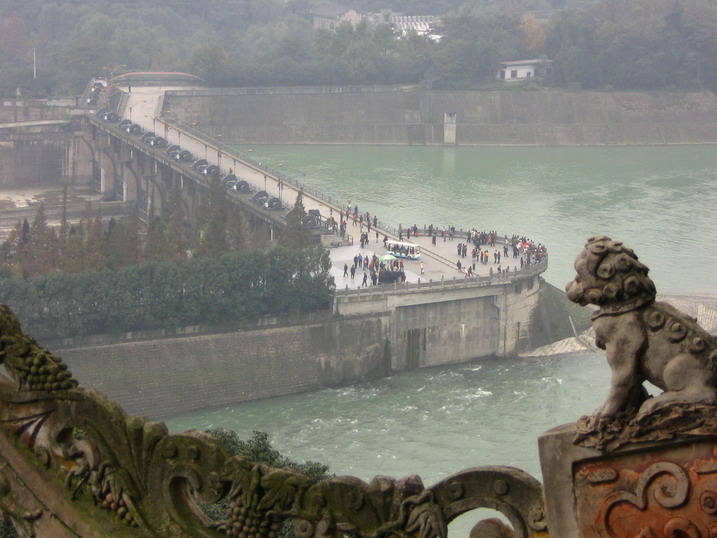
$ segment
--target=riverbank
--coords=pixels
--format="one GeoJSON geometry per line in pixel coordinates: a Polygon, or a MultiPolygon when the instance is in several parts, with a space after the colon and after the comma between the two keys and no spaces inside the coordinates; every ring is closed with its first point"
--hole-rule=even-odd
{"type": "Polygon", "coordinates": [[[717,98],[710,92],[621,92],[571,91],[559,89],[484,91],[430,91],[404,87],[375,87],[193,89],[166,92],[161,109],[170,110],[185,123],[203,125],[202,130],[212,137],[221,134],[225,144],[333,144],[495,146],[604,146],[717,144],[717,98]]]}

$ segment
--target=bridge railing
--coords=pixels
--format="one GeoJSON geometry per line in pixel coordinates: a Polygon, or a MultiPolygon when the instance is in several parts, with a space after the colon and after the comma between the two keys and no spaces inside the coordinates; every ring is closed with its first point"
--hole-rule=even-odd
{"type": "MultiPolygon", "coordinates": [[[[295,188],[320,201],[338,213],[346,206],[345,201],[334,194],[317,188],[313,185],[306,182],[306,178],[299,179],[282,172],[277,168],[250,156],[234,147],[223,142],[216,137],[203,132],[190,123],[181,122],[172,114],[165,114],[162,121],[170,125],[184,136],[189,136],[199,143],[204,144],[207,149],[220,154],[225,158],[231,159],[234,163],[239,162],[247,165],[267,175],[295,188]]],[[[398,235],[398,231],[394,226],[377,219],[377,223],[374,227],[393,235],[398,235]]]]}
{"type": "Polygon", "coordinates": [[[185,96],[208,95],[215,96],[238,95],[271,95],[275,94],[284,95],[307,94],[325,94],[401,92],[409,90],[411,88],[403,85],[389,85],[385,86],[369,85],[346,85],[342,86],[318,86],[304,87],[300,86],[280,87],[217,88],[207,89],[171,90],[166,93],[178,96],[185,96]]]}
{"type": "MultiPolygon", "coordinates": [[[[231,159],[236,170],[237,161],[266,175],[289,185],[329,207],[339,215],[343,214],[347,207],[346,201],[328,191],[322,190],[311,184],[307,183],[305,176],[300,180],[281,171],[276,167],[249,156],[247,151],[241,151],[236,148],[221,141],[218,136],[213,136],[199,130],[193,124],[180,121],[173,112],[165,112],[161,121],[175,129],[181,136],[190,137],[205,146],[205,152],[208,156],[210,150],[226,159],[231,159]]],[[[388,235],[398,238],[404,229],[392,225],[374,216],[371,220],[372,228],[388,235]]],[[[468,237],[468,230],[461,229],[454,229],[454,238],[468,237]]],[[[430,256],[449,265],[454,265],[451,261],[432,252],[430,256]]],[[[419,229],[423,236],[428,234],[429,226],[425,224],[419,229]]],[[[330,230],[326,223],[326,218],[323,214],[320,218],[323,229],[330,230]]],[[[344,235],[353,244],[353,239],[348,232],[344,235]]],[[[505,243],[512,246],[506,235],[505,243]]],[[[434,233],[439,231],[434,228],[434,233]]],[[[186,90],[190,93],[194,90],[186,90]]]]}
{"type": "Polygon", "coordinates": [[[546,270],[548,265],[547,259],[538,263],[527,266],[518,271],[497,273],[491,276],[467,276],[448,278],[422,280],[419,278],[418,282],[391,283],[355,288],[336,288],[335,297],[343,297],[374,294],[391,294],[421,291],[430,291],[443,288],[461,288],[484,287],[512,284],[529,279],[540,274],[546,270]]]}

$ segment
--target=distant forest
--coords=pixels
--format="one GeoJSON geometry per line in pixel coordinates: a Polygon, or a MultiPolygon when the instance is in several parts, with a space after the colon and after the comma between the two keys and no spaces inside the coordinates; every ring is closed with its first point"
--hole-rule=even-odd
{"type": "Polygon", "coordinates": [[[186,71],[203,77],[214,86],[414,84],[437,89],[479,89],[493,86],[500,61],[545,57],[553,60],[553,76],[549,84],[571,88],[661,89],[717,87],[717,0],[403,0],[348,0],[342,4],[363,13],[390,10],[410,15],[430,14],[443,16],[436,30],[443,37],[437,41],[418,34],[398,35],[390,26],[343,25],[333,32],[312,28],[311,14],[322,2],[307,0],[158,0],[150,2],[131,0],[0,0],[0,94],[11,97],[19,86],[29,96],[76,93],[92,77],[138,70],[186,71]]]}

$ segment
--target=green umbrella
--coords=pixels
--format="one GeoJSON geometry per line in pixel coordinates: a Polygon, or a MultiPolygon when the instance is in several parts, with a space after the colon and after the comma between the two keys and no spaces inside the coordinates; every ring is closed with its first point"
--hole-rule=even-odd
{"type": "Polygon", "coordinates": [[[379,260],[384,262],[393,261],[397,260],[397,257],[392,254],[386,254],[379,257],[379,260]]]}

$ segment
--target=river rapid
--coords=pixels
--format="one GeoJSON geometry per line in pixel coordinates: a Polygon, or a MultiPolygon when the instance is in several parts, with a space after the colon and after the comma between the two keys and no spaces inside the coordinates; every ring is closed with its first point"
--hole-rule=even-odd
{"type": "MultiPolygon", "coordinates": [[[[434,224],[522,234],[548,246],[550,260],[545,279],[561,288],[573,276],[572,261],[590,235],[604,234],[627,243],[650,268],[659,293],[717,292],[716,250],[717,148],[710,146],[590,148],[475,148],[299,146],[253,146],[252,156],[267,163],[281,164],[281,170],[336,199],[352,201],[391,225],[434,224]]],[[[537,359],[493,359],[450,367],[415,371],[359,385],[252,402],[175,417],[167,421],[171,430],[214,427],[231,428],[245,438],[254,430],[268,431],[275,446],[294,459],[328,463],[335,474],[351,474],[367,480],[380,473],[398,477],[418,472],[429,485],[466,467],[494,464],[514,465],[540,477],[536,438],[541,432],[591,413],[606,396],[609,374],[603,353],[575,353],[537,359]]],[[[466,528],[451,526],[456,535],[467,535],[466,528]]]]}

